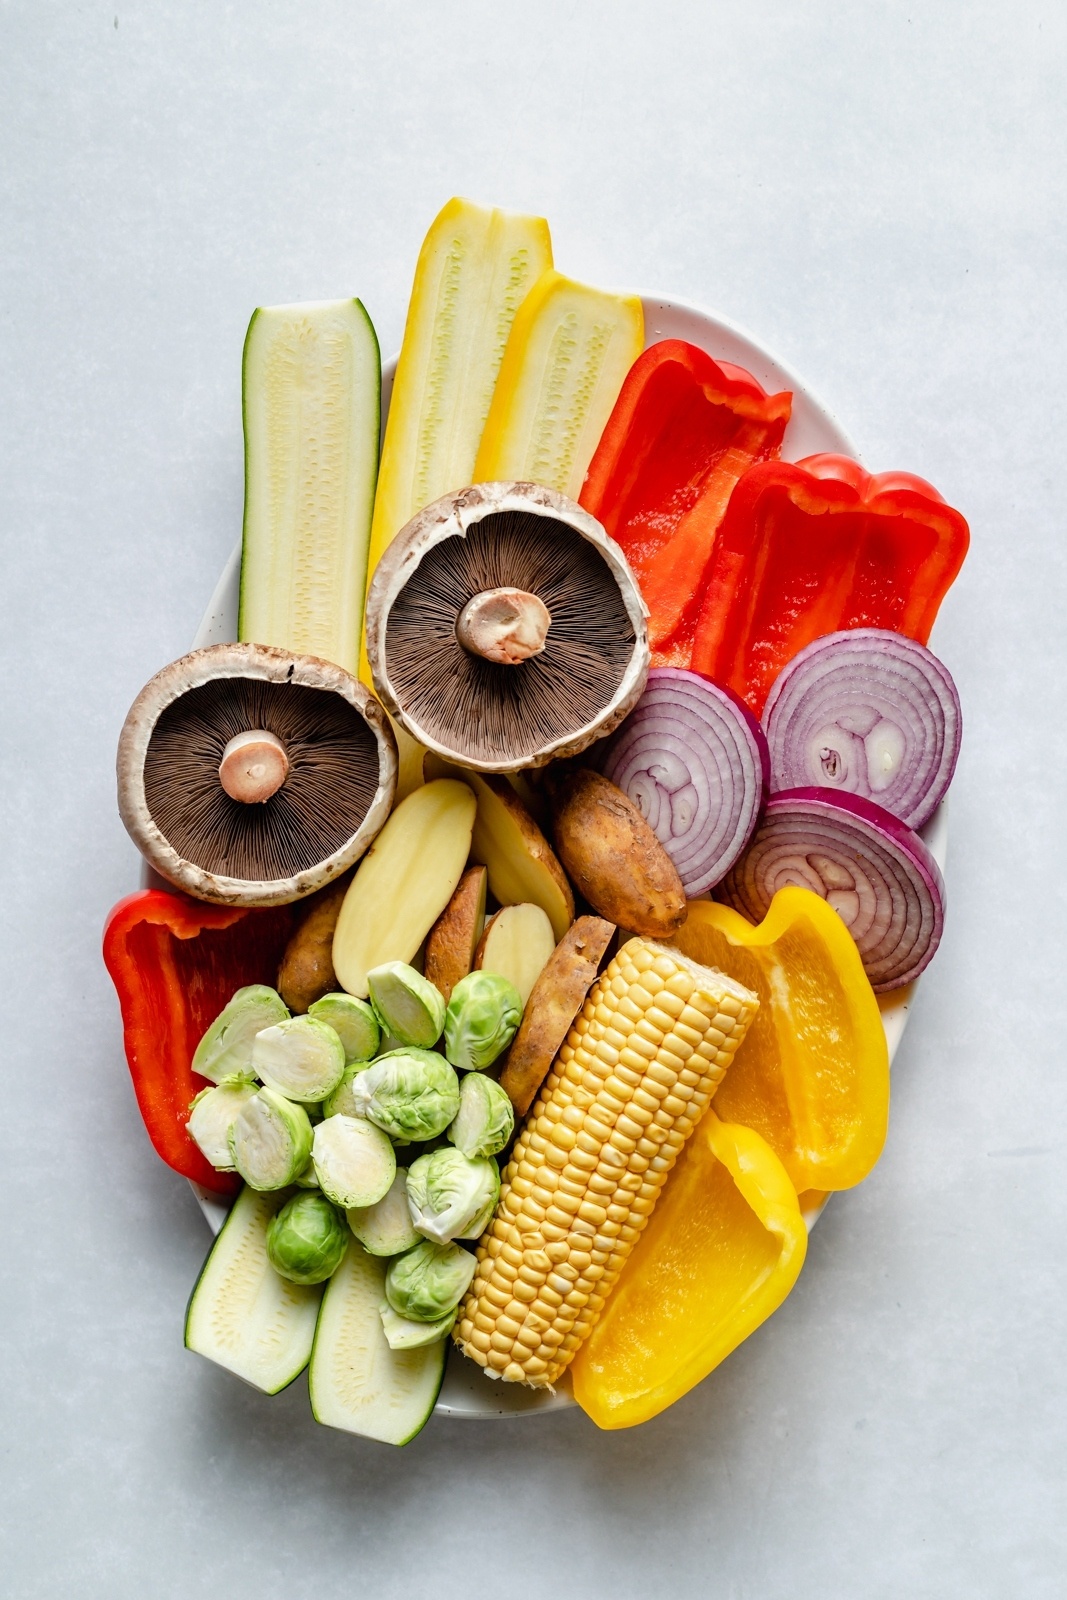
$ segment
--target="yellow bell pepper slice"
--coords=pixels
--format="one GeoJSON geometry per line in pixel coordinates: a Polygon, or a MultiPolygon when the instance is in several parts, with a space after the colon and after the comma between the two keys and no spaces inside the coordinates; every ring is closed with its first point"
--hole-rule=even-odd
{"type": "Polygon", "coordinates": [[[644,347],[643,307],[639,298],[614,295],[582,285],[553,270],[545,273],[533,287],[515,316],[474,469],[475,482],[507,480],[530,481],[551,487],[577,500],[590,462],[629,369],[644,347]]]}
{"type": "Polygon", "coordinates": [[[794,1285],[805,1258],[808,1237],[795,1192],[782,1165],[767,1144],[751,1129],[723,1122],[710,1110],[690,1138],[596,1325],[570,1365],[577,1404],[603,1429],[620,1429],[649,1420],[693,1388],[780,1306],[794,1285]]]}
{"type": "Polygon", "coordinates": [[[720,969],[758,993],[761,1005],[745,1042],[715,1098],[719,1115],[757,1130],[782,1161],[796,1190],[834,1191],[858,1184],[875,1165],[885,1141],[889,1102],[889,1061],[879,1008],[850,933],[832,907],[810,890],[791,886],[778,890],[762,923],[755,927],[728,907],[702,901],[690,902],[687,919],[674,941],[686,956],[720,969]]]}

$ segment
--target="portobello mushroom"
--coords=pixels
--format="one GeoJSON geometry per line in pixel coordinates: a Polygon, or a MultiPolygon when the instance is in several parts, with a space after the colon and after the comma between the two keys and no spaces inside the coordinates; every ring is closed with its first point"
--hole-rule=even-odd
{"type": "Polygon", "coordinates": [[[222,644],[187,654],[155,675],[136,698],[121,732],[117,760],[119,810],[128,832],[153,868],[170,882],[198,898],[222,905],[263,906],[294,902],[333,881],[364,853],[388,817],[396,787],[398,750],[388,719],[375,698],[350,674],[331,663],[262,645],[222,644]]]}
{"type": "Polygon", "coordinates": [[[426,748],[474,770],[500,772],[540,766],[553,759],[577,754],[621,723],[642,692],[649,665],[645,606],[624,555],[595,519],[562,494],[532,483],[481,483],[438,500],[416,515],[387,548],[374,574],[366,607],[367,648],[375,689],[398,723],[426,748]]]}

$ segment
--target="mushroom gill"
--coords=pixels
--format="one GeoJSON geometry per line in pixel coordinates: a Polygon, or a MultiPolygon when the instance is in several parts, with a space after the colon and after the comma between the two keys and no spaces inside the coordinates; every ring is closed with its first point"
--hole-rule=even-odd
{"type": "Polygon", "coordinates": [[[419,532],[412,523],[414,545],[405,562],[405,580],[389,601],[380,589],[378,648],[371,656],[377,688],[388,706],[421,742],[469,764],[496,770],[540,764],[551,756],[582,748],[622,717],[639,691],[647,664],[641,605],[624,559],[612,550],[600,527],[563,497],[526,485],[486,485],[452,498],[460,511],[442,538],[440,515],[424,524],[427,546],[418,555],[419,532]],[[547,610],[551,624],[538,631],[537,648],[524,659],[518,651],[499,661],[474,652],[467,622],[475,599],[502,591],[535,597],[547,610]],[[521,510],[523,494],[544,509],[521,510]],[[492,491],[504,505],[493,510],[492,491]]]}
{"type": "Polygon", "coordinates": [[[189,689],[163,709],[150,735],[144,759],[144,793],[155,824],[177,855],[212,875],[258,882],[294,878],[339,851],[364,822],[379,785],[379,765],[375,737],[358,710],[334,692],[301,684],[222,676],[189,689]],[[251,730],[270,733],[283,745],[289,768],[280,787],[266,799],[251,805],[229,796],[218,776],[225,751],[236,737],[251,730]]]}

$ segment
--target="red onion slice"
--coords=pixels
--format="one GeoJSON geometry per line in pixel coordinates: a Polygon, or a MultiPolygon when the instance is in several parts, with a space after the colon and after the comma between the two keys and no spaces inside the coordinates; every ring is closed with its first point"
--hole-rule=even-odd
{"type": "Polygon", "coordinates": [[[960,746],[961,716],[959,697],[946,667],[920,643],[888,630],[857,629],[827,635],[812,642],[791,661],[774,682],[762,716],[770,750],[772,793],[812,785],[856,794],[881,806],[915,830],[930,819],[951,782],[960,746]]]}
{"type": "Polygon", "coordinates": [[[771,797],[747,852],[719,886],[715,897],[756,923],[761,922],[777,889],[793,884],[814,890],[836,910],[852,934],[874,991],[892,990],[917,978],[934,956],[944,927],[944,888],[939,868],[919,836],[884,809],[860,797],[817,788],[801,788],[771,797]]]}
{"type": "Polygon", "coordinates": [[[689,898],[704,894],[717,884],[741,854],[755,826],[766,794],[769,772],[766,742],[758,722],[738,698],[703,676],[680,668],[663,667],[650,670],[644,693],[631,714],[603,748],[596,764],[639,808],[675,864],[689,898]]]}

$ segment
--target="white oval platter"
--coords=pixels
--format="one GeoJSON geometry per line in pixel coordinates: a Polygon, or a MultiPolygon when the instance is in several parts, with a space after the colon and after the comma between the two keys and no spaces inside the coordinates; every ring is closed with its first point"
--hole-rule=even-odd
{"type": "MultiPolygon", "coordinates": [[[[643,296],[646,347],[666,338],[683,339],[702,348],[713,357],[750,370],[769,393],[787,389],[793,392],[793,406],[782,449],[783,459],[796,460],[820,452],[837,452],[857,458],[857,452],[839,424],[799,376],[738,327],[691,304],[669,297],[643,296]]],[[[488,1419],[567,1408],[575,1405],[567,1383],[562,1380],[554,1392],[489,1381],[477,1365],[467,1360],[451,1346],[444,1381],[435,1409],[442,1414],[469,1418],[488,1419]]],[[[239,542],[226,563],[191,648],[236,640],[241,550],[239,542]]],[[[891,1062],[904,1032],[914,991],[914,984],[884,1004],[882,1014],[891,1062]]],[[[921,832],[940,867],[944,868],[947,843],[947,810],[944,804],[921,832]]],[[[220,1229],[228,1207],[195,1184],[191,1185],[213,1233],[220,1229]]],[[[384,428],[396,365],[395,358],[383,366],[382,419],[384,428]]],[[[809,1231],[825,1207],[826,1197],[814,1197],[804,1212],[809,1231]]]]}

